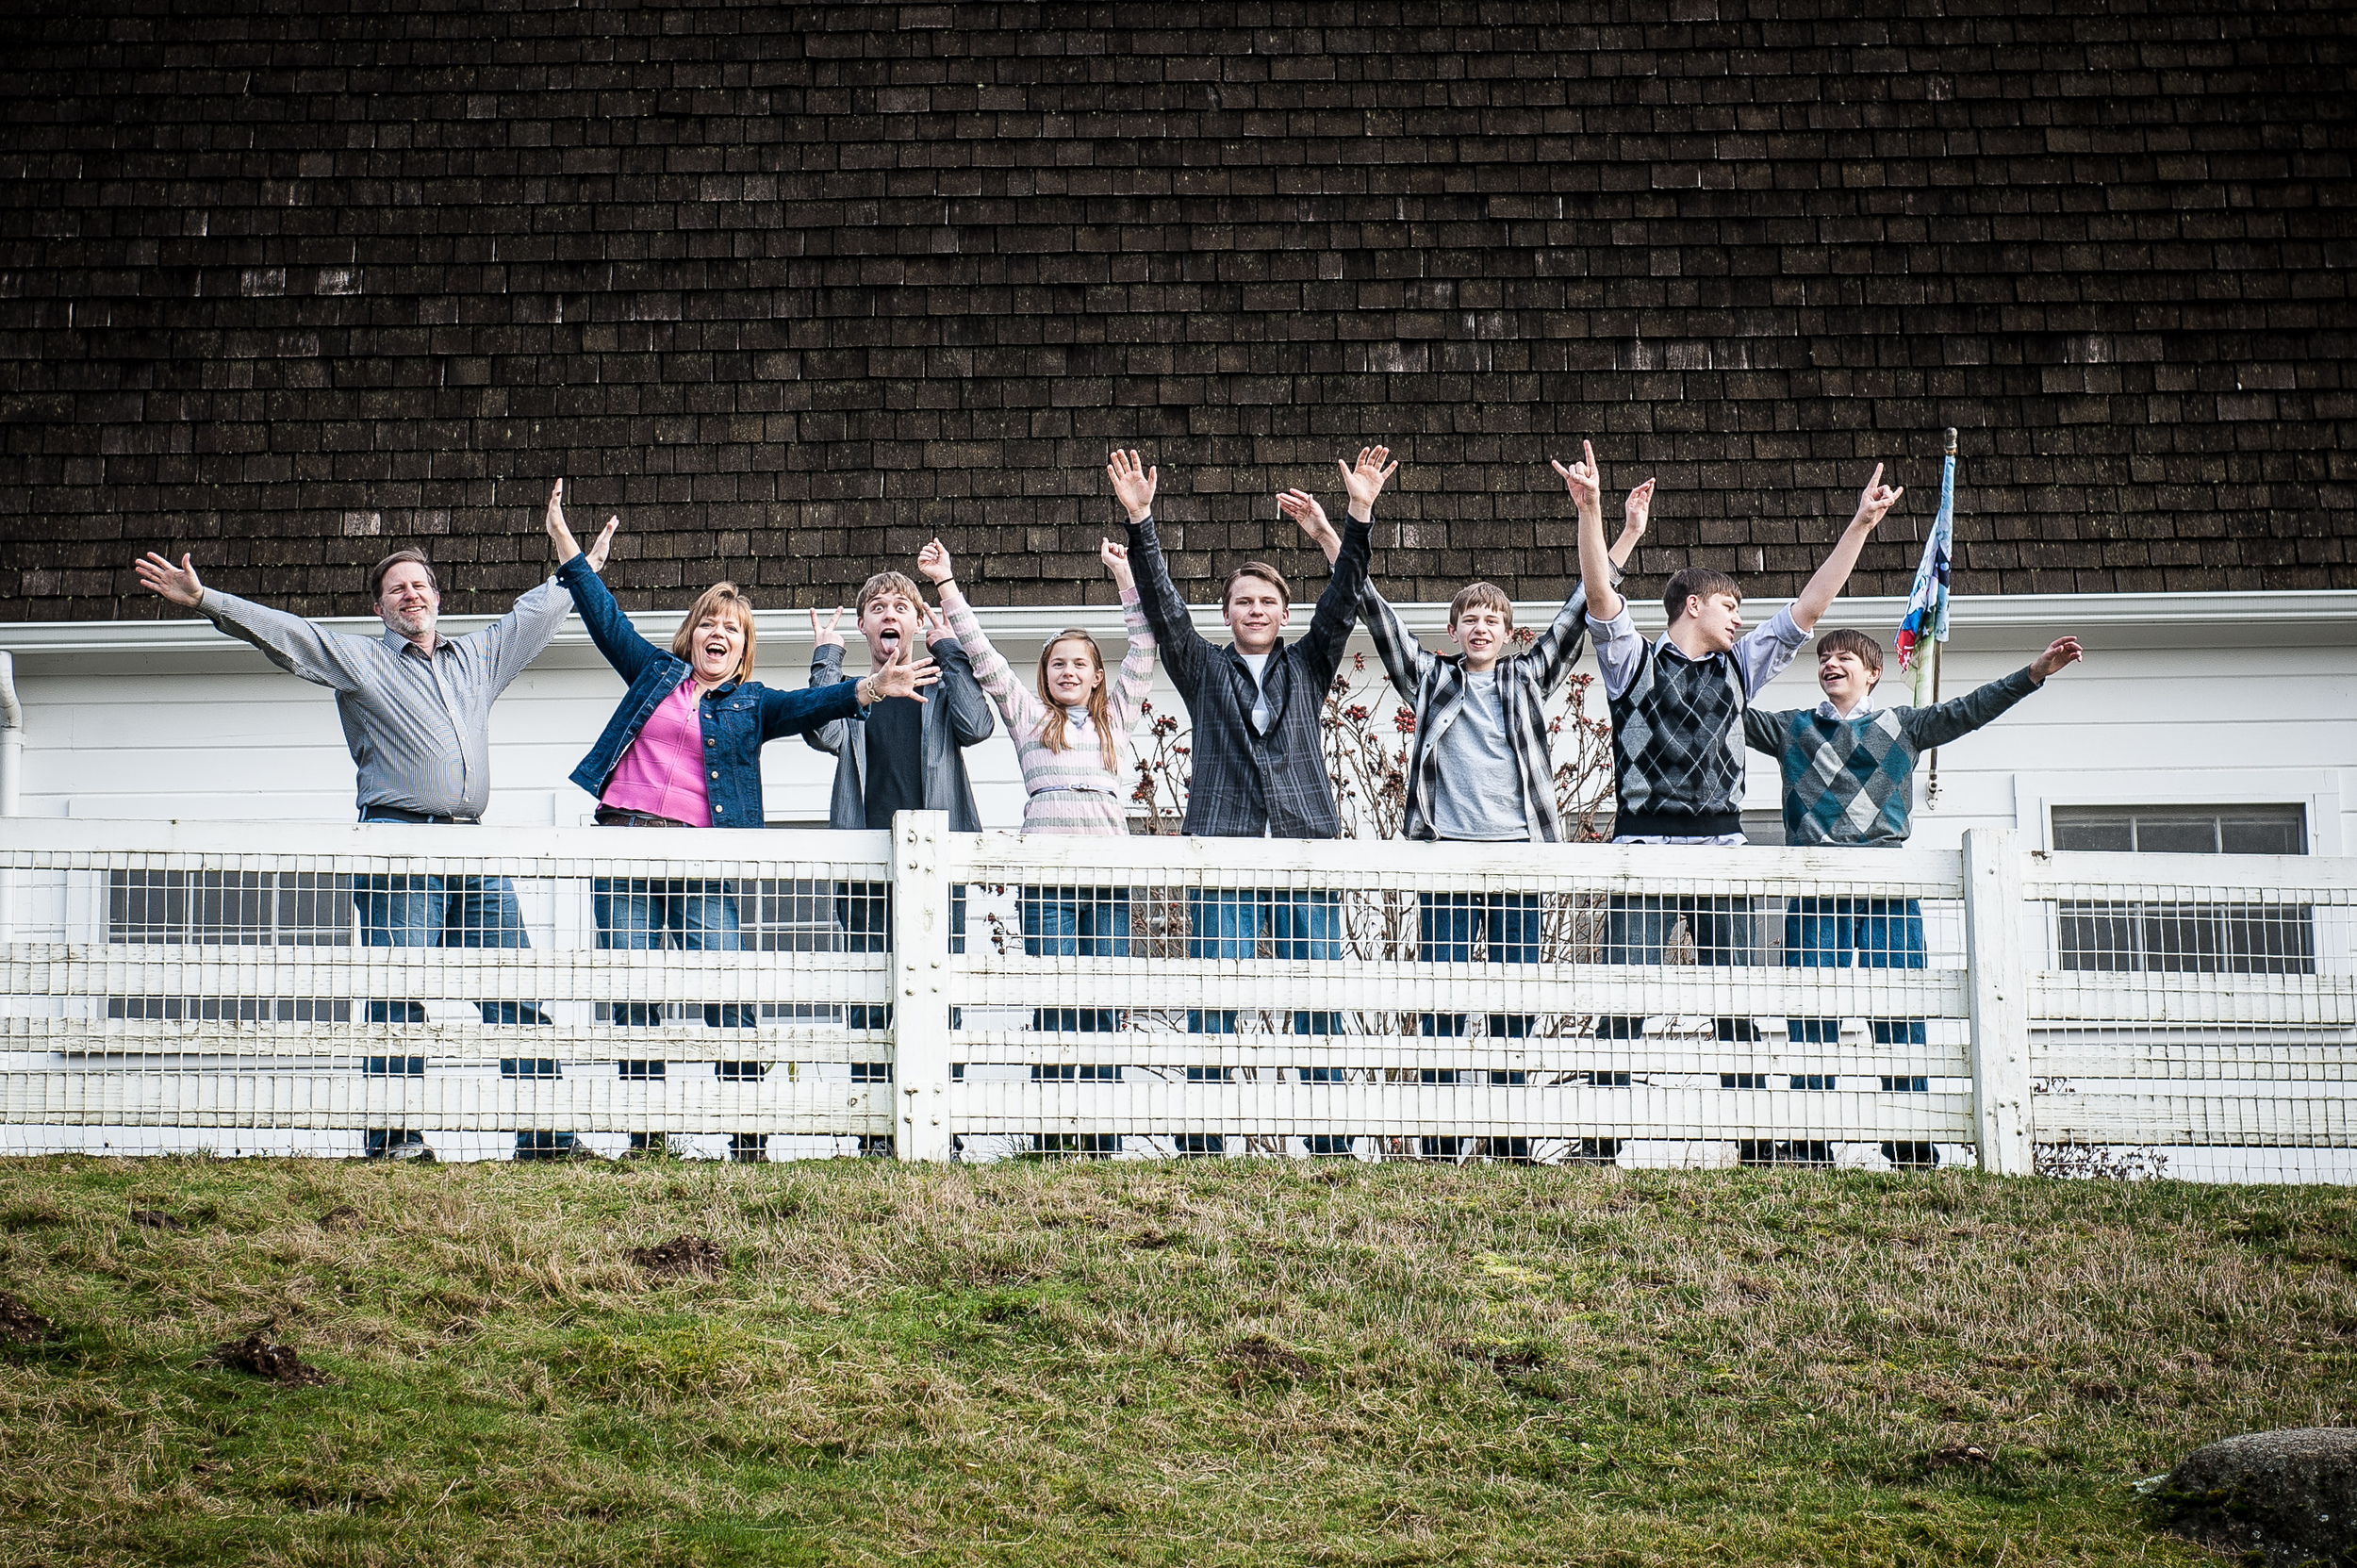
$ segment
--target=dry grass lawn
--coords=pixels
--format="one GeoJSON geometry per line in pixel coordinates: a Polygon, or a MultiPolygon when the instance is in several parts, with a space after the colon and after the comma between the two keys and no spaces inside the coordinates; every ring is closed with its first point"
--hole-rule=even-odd
{"type": "Polygon", "coordinates": [[[382,1564],[1083,1563],[2188,1563],[2212,1560],[2153,1529],[2128,1483],[2227,1433],[2357,1420],[2357,1197],[2339,1189],[2233,1189],[1780,1171],[1687,1174],[1249,1161],[901,1169],[885,1164],[413,1165],[77,1159],[0,1164],[0,1287],[58,1328],[45,1344],[0,1343],[0,1565],[174,1562],[382,1564]],[[283,1386],[201,1360],[259,1328],[331,1377],[328,1386],[283,1386]],[[685,1234],[717,1248],[668,1273],[629,1255],[685,1234]],[[135,1209],[173,1215],[185,1230],[133,1223],[135,1209]]]}

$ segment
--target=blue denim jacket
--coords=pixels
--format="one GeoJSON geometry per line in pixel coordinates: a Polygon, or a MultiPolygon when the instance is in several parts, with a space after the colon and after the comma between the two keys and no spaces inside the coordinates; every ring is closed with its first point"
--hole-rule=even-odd
{"type": "MultiPolygon", "coordinates": [[[[706,694],[700,710],[708,767],[706,784],[714,827],[763,827],[760,750],[766,741],[858,715],[854,681],[844,681],[823,687],[781,691],[751,682],[730,682],[706,694]]],[[[630,687],[597,743],[569,777],[599,799],[646,721],[691,672],[687,664],[639,635],[583,555],[577,554],[559,569],[558,579],[568,588],[597,647],[630,687]]]]}

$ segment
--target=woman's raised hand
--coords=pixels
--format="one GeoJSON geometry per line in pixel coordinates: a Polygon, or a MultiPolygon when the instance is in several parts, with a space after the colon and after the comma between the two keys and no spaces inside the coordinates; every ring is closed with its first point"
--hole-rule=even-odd
{"type": "Polygon", "coordinates": [[[939,539],[935,537],[920,551],[917,560],[918,572],[937,586],[954,578],[954,569],[949,553],[939,539]]]}
{"type": "Polygon", "coordinates": [[[1111,454],[1107,470],[1117,498],[1127,510],[1131,523],[1138,523],[1149,515],[1158,486],[1158,469],[1145,467],[1134,450],[1125,452],[1116,448],[1111,454]]]}
{"type": "Polygon", "coordinates": [[[619,526],[618,515],[610,517],[598,537],[586,552],[587,566],[592,572],[601,572],[608,558],[614,537],[619,526]]]}
{"type": "Polygon", "coordinates": [[[1126,593],[1133,589],[1134,584],[1133,575],[1129,561],[1127,545],[1107,538],[1100,540],[1099,557],[1120,590],[1126,593]]]}
{"type": "Polygon", "coordinates": [[[581,550],[568,525],[563,507],[565,482],[559,477],[553,482],[544,514],[544,528],[555,549],[560,563],[570,560],[581,550]]]}
{"type": "Polygon", "coordinates": [[[846,646],[846,639],[838,628],[844,610],[838,605],[832,612],[832,618],[822,628],[816,606],[809,610],[815,648],[846,646]]]}
{"type": "Polygon", "coordinates": [[[1355,467],[1338,458],[1337,462],[1354,516],[1361,509],[1371,510],[1388,479],[1397,470],[1397,463],[1385,464],[1390,455],[1388,446],[1361,448],[1355,467]]]}
{"type": "Polygon", "coordinates": [[[1277,500],[1281,513],[1293,520],[1326,555],[1330,564],[1339,556],[1341,541],[1318,501],[1305,490],[1294,489],[1277,493],[1277,500]]]}
{"type": "Polygon", "coordinates": [[[1654,495],[1656,481],[1650,478],[1630,491],[1624,501],[1624,533],[1633,537],[1640,537],[1649,524],[1650,505],[1654,495]]]}
{"type": "Polygon", "coordinates": [[[200,603],[204,589],[190,556],[185,553],[177,567],[157,553],[152,552],[134,562],[134,570],[141,586],[175,603],[188,607],[195,607],[200,603]]]}

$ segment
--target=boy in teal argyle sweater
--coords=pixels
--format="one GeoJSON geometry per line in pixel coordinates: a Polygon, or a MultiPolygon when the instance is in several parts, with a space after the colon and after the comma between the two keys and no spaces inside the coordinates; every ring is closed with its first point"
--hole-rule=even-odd
{"type": "MultiPolygon", "coordinates": [[[[1910,834],[1914,770],[1918,755],[1989,723],[2084,653],[2075,637],[2057,638],[2030,666],[1950,701],[1927,708],[1875,708],[1871,695],[1882,675],[1883,649],[1872,637],[1846,628],[1827,633],[1818,644],[1819,683],[1827,699],[1813,709],[1778,712],[1746,709],[1743,719],[1748,746],[1779,758],[1788,845],[1896,847],[1910,834]]],[[[1784,947],[1787,966],[1923,968],[1925,958],[1920,902],[1911,899],[1803,897],[1788,900],[1784,947]]],[[[1877,1046],[1923,1045],[1924,1026],[1920,1019],[1881,1019],[1869,1022],[1877,1046]]],[[[1789,1019],[1790,1039],[1796,1044],[1838,1044],[1838,1019],[1789,1019]]]]}

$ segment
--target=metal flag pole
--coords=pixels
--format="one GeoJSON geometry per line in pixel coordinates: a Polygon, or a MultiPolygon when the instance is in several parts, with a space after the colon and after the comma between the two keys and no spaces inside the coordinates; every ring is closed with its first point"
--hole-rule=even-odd
{"type": "MultiPolygon", "coordinates": [[[[1939,672],[1942,644],[1947,635],[1947,596],[1945,583],[1941,588],[1937,615],[1926,654],[1916,666],[1914,701],[1916,706],[1937,705],[1939,700],[1939,672]]],[[[1958,432],[1953,426],[1944,429],[1944,459],[1938,516],[1935,525],[1935,534],[1952,536],[1958,432]]],[[[1924,805],[1927,813],[1937,808],[1939,748],[1936,747],[1929,753],[1924,805]]]]}

